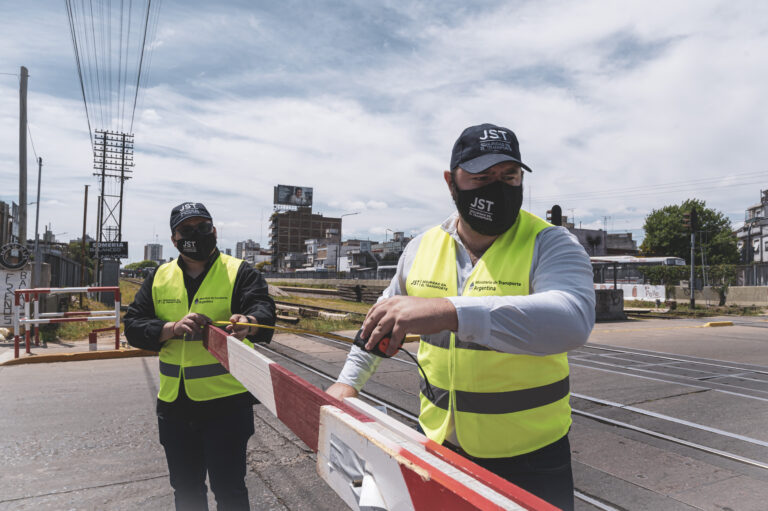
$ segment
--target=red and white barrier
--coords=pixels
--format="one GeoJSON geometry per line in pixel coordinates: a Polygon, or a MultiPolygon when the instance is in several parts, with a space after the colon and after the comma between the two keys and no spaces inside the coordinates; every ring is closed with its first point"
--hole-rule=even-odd
{"type": "Polygon", "coordinates": [[[20,336],[21,325],[25,326],[25,335],[26,353],[31,354],[31,338],[32,330],[35,330],[35,345],[39,345],[39,325],[72,322],[105,321],[114,321],[114,326],[100,329],[94,329],[89,336],[89,350],[96,350],[96,332],[115,330],[115,349],[119,349],[119,336],[121,293],[119,287],[113,287],[84,287],[19,289],[14,291],[14,301],[12,312],[14,335],[14,358],[19,358],[20,336]],[[39,296],[45,294],[70,294],[88,292],[112,292],[115,296],[114,310],[65,312],[61,313],[39,313],[39,296]],[[23,302],[25,316],[21,316],[20,309],[23,302]],[[32,314],[30,310],[30,303],[34,305],[32,314]]]}
{"type": "Polygon", "coordinates": [[[358,399],[348,398],[342,403],[220,329],[210,325],[203,334],[207,348],[245,387],[317,454],[317,472],[352,509],[421,510],[445,509],[458,510],[502,509],[555,510],[553,506],[425,437],[358,399]]]}

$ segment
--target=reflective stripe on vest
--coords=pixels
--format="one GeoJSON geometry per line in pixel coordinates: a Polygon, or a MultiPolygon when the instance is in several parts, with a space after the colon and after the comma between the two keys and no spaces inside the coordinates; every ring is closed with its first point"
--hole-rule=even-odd
{"type": "MultiPolygon", "coordinates": [[[[165,321],[177,321],[191,312],[201,313],[215,321],[228,320],[231,316],[231,299],[235,279],[242,260],[221,253],[207,273],[189,308],[183,273],[176,260],[160,266],[155,273],[152,290],[156,317],[165,321]]],[[[180,379],[183,374],[186,393],[192,400],[203,401],[246,392],[245,388],[204,348],[201,335],[170,339],[164,343],[160,353],[160,387],[158,399],[171,403],[177,398],[180,379]]],[[[253,346],[249,341],[245,340],[246,344],[253,346]]]]}
{"type": "MultiPolygon", "coordinates": [[[[473,456],[485,458],[511,457],[530,452],[552,443],[567,433],[571,423],[569,400],[569,374],[566,353],[544,356],[521,355],[498,352],[483,345],[463,340],[451,332],[446,331],[422,337],[418,357],[434,391],[434,401],[427,400],[422,387],[420,423],[429,438],[439,443],[444,441],[453,415],[456,435],[463,450],[473,456]]],[[[529,278],[535,240],[538,233],[551,225],[522,209],[515,225],[495,240],[475,265],[460,294],[457,289],[458,274],[454,239],[439,226],[424,233],[406,282],[407,295],[424,297],[529,295],[529,278]]]]}

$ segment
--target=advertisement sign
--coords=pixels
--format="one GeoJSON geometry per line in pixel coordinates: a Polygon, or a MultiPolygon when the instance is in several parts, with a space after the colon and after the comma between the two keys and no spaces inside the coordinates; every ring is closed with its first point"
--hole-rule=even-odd
{"type": "Polygon", "coordinates": [[[0,327],[4,327],[8,328],[12,327],[12,311],[14,300],[14,291],[18,289],[27,289],[31,287],[32,283],[32,274],[31,267],[28,266],[22,269],[8,270],[0,268],[0,294],[2,297],[2,311],[0,311],[0,327]]]}
{"type": "Polygon", "coordinates": [[[97,244],[99,248],[99,258],[128,258],[128,242],[95,242],[91,241],[88,246],[89,254],[91,258],[95,257],[97,244]]]}
{"type": "Polygon", "coordinates": [[[274,204],[301,206],[312,206],[313,188],[309,187],[305,187],[284,185],[278,185],[274,187],[274,204]]]}

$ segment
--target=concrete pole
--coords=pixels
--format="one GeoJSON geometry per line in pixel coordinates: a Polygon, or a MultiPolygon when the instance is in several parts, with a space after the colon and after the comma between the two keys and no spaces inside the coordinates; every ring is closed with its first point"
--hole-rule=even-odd
{"type": "Polygon", "coordinates": [[[35,242],[34,246],[35,260],[33,284],[34,287],[40,287],[41,283],[40,277],[41,265],[41,255],[39,247],[39,222],[40,200],[41,175],[42,169],[42,158],[38,156],[38,175],[37,188],[36,211],[35,234],[35,242]]]}
{"type": "Polygon", "coordinates": [[[694,277],[695,255],[695,231],[691,231],[691,242],[690,244],[691,248],[690,271],[690,278],[689,282],[690,294],[690,308],[692,311],[695,307],[695,292],[694,277]]]}
{"type": "MultiPolygon", "coordinates": [[[[83,228],[81,242],[81,264],[80,287],[84,287],[85,281],[85,270],[86,238],[86,225],[87,215],[88,193],[89,185],[85,185],[84,207],[83,222],[83,228]]],[[[80,303],[80,309],[83,310],[83,300],[84,294],[80,293],[79,299],[80,303]]]]}
{"type": "Polygon", "coordinates": [[[19,242],[26,247],[27,243],[27,93],[28,71],[27,67],[21,66],[20,71],[20,101],[19,130],[19,234],[19,242]]]}

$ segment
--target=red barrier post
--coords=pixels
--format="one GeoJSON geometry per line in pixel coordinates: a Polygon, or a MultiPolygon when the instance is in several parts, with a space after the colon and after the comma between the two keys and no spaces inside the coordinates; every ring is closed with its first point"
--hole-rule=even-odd
{"type": "Polygon", "coordinates": [[[119,347],[120,339],[120,331],[118,327],[116,327],[115,330],[115,350],[118,350],[120,346],[119,347]]]}
{"type": "Polygon", "coordinates": [[[89,333],[89,351],[96,351],[97,349],[97,332],[93,331],[89,333]]]}
{"type": "Polygon", "coordinates": [[[19,358],[20,340],[20,336],[16,334],[15,333],[14,340],[14,358],[17,359],[19,358]]]}

